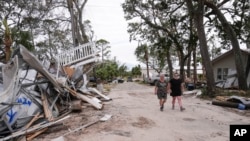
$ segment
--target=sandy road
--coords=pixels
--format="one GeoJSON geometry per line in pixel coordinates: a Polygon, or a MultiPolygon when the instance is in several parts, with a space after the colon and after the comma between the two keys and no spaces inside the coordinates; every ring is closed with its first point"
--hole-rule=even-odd
{"type": "MultiPolygon", "coordinates": [[[[201,100],[192,96],[183,96],[183,103],[186,109],[183,113],[179,109],[171,110],[171,98],[169,95],[163,112],[160,111],[158,101],[155,94],[153,94],[154,90],[153,86],[142,85],[134,82],[126,82],[122,84],[118,84],[113,88],[108,96],[114,100],[106,102],[103,110],[95,112],[92,109],[91,117],[97,119],[101,117],[105,114],[111,114],[112,118],[107,121],[98,123],[81,131],[68,135],[63,140],[92,141],[229,141],[229,130],[230,124],[249,124],[250,122],[249,114],[244,115],[244,111],[211,105],[211,101],[201,100]]],[[[90,113],[85,113],[84,116],[90,116],[90,113]]],[[[82,119],[88,119],[86,117],[82,119]]]]}

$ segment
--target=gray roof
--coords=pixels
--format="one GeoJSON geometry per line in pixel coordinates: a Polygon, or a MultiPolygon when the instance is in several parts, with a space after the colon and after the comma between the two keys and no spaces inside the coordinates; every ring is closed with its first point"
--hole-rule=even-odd
{"type": "MultiPolygon", "coordinates": [[[[212,64],[216,62],[229,55],[233,54],[233,49],[230,50],[218,56],[212,60],[212,64]]],[[[250,55],[250,49],[241,49],[241,52],[247,55],[250,55]]]]}

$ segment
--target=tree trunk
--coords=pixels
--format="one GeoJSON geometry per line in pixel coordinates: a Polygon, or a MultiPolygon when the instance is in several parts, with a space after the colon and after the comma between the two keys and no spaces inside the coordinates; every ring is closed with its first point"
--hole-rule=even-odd
{"type": "Polygon", "coordinates": [[[197,29],[198,37],[200,45],[200,50],[202,58],[202,61],[204,66],[206,70],[207,89],[208,95],[212,96],[215,94],[214,77],[212,66],[209,56],[207,44],[207,42],[204,29],[203,20],[204,2],[203,0],[198,0],[198,9],[194,12],[194,8],[191,0],[186,0],[189,10],[190,14],[194,14],[194,21],[195,25],[197,29]]]}
{"type": "Polygon", "coordinates": [[[182,80],[183,82],[185,79],[184,67],[185,65],[184,54],[181,52],[180,53],[180,77],[182,80]]]}
{"type": "Polygon", "coordinates": [[[10,60],[11,54],[11,47],[12,41],[10,33],[7,35],[5,35],[4,43],[5,45],[5,54],[6,56],[5,55],[6,59],[6,63],[10,60]]]}
{"type": "Polygon", "coordinates": [[[6,58],[6,64],[10,59],[10,55],[11,53],[10,46],[5,45],[7,46],[5,46],[6,58]]]}
{"type": "Polygon", "coordinates": [[[67,0],[67,3],[70,15],[71,19],[71,24],[72,36],[73,44],[74,48],[76,46],[76,42],[75,27],[76,26],[75,23],[74,16],[73,5],[73,1],[71,0],[67,0]]]}
{"type": "Polygon", "coordinates": [[[231,26],[227,21],[223,13],[219,10],[217,6],[216,6],[212,3],[205,1],[206,6],[210,7],[215,13],[220,21],[228,37],[231,41],[234,53],[235,61],[236,68],[237,72],[238,81],[239,89],[246,90],[248,89],[247,82],[246,78],[245,73],[244,65],[242,57],[241,52],[238,41],[236,35],[236,34],[231,26]]]}
{"type": "Polygon", "coordinates": [[[78,12],[78,19],[79,29],[81,29],[77,31],[80,33],[81,31],[81,36],[78,36],[81,38],[81,42],[83,43],[87,43],[88,41],[88,37],[85,32],[86,32],[83,22],[82,13],[84,8],[87,3],[88,0],[84,0],[84,1],[80,6],[80,3],[76,3],[76,1],[74,1],[78,12]]]}
{"type": "Polygon", "coordinates": [[[186,64],[187,68],[186,73],[186,77],[189,77],[190,79],[191,75],[191,70],[190,72],[191,68],[191,56],[187,58],[187,66],[186,64]]]}
{"type": "Polygon", "coordinates": [[[197,83],[197,67],[196,64],[197,66],[196,52],[196,46],[193,51],[193,79],[195,86],[197,83]]]}
{"type": "Polygon", "coordinates": [[[149,79],[149,67],[148,62],[149,64],[148,57],[149,59],[148,52],[147,48],[146,47],[145,54],[146,63],[147,73],[147,79],[149,79]]]}
{"type": "Polygon", "coordinates": [[[169,49],[168,48],[167,55],[167,62],[169,70],[169,77],[172,78],[173,74],[173,69],[172,62],[169,49]]]}

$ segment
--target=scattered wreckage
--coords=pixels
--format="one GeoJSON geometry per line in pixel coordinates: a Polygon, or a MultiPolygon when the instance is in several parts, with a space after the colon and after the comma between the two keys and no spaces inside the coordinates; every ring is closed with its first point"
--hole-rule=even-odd
{"type": "MultiPolygon", "coordinates": [[[[83,71],[83,67],[84,65],[96,62],[96,56],[95,45],[92,43],[88,43],[68,51],[64,52],[56,57],[58,59],[53,63],[46,61],[41,62],[30,52],[25,47],[20,46],[19,51],[8,63],[1,66],[1,75],[2,83],[0,83],[0,141],[11,139],[35,132],[31,139],[43,132],[45,128],[50,126],[67,118],[69,114],[75,106],[74,105],[74,101],[80,100],[88,103],[98,110],[103,109],[102,100],[111,100],[111,99],[94,88],[88,88],[87,85],[88,81],[86,75],[83,71]]],[[[78,107],[80,106],[78,101],[78,107]]]]}
{"type": "Polygon", "coordinates": [[[220,106],[233,108],[237,108],[241,110],[243,110],[250,109],[250,99],[245,97],[237,96],[234,95],[229,97],[217,96],[212,102],[212,104],[215,105],[220,106]]]}

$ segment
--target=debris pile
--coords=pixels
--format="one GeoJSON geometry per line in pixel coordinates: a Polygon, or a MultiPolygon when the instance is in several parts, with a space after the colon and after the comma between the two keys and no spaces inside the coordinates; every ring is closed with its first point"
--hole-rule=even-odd
{"type": "Polygon", "coordinates": [[[237,108],[241,110],[245,110],[250,108],[250,99],[248,98],[243,97],[239,96],[233,96],[227,97],[221,96],[217,96],[212,102],[213,105],[221,106],[226,107],[237,108]]]}
{"type": "Polygon", "coordinates": [[[95,45],[87,44],[66,53],[60,55],[55,62],[44,61],[42,62],[38,60],[35,56],[24,47],[20,46],[19,51],[7,64],[2,64],[0,77],[1,81],[0,86],[0,141],[13,139],[25,135],[27,140],[31,140],[46,130],[50,126],[58,123],[68,118],[72,110],[82,110],[82,103],[87,103],[100,111],[103,107],[102,101],[107,101],[111,99],[94,88],[87,87],[88,80],[85,72],[83,66],[88,64],[95,63],[96,59],[95,45]]]}

